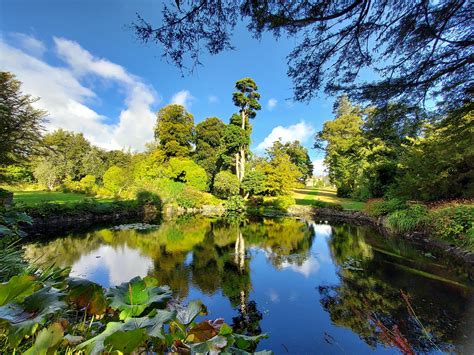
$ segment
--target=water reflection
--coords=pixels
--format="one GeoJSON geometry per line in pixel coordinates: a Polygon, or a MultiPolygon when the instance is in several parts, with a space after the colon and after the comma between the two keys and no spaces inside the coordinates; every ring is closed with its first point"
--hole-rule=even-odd
{"type": "Polygon", "coordinates": [[[448,268],[403,243],[380,237],[373,229],[346,225],[317,224],[294,219],[208,219],[201,216],[184,216],[175,220],[165,222],[158,229],[145,231],[105,229],[84,234],[71,235],[44,243],[32,243],[25,247],[27,258],[37,263],[72,266],[72,274],[90,279],[107,287],[119,284],[135,276],[153,275],[172,288],[176,297],[204,299],[212,316],[223,316],[240,332],[251,335],[264,331],[272,335],[259,346],[279,352],[306,353],[315,351],[329,353],[342,351],[356,353],[371,351],[380,352],[407,351],[403,346],[408,346],[416,352],[465,351],[468,337],[469,313],[472,309],[472,290],[461,277],[450,273],[448,268]],[[409,296],[410,310],[401,295],[400,289],[409,296]]]}

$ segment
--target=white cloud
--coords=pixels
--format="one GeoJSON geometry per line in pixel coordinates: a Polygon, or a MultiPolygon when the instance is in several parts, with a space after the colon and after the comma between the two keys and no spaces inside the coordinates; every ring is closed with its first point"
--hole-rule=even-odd
{"type": "Polygon", "coordinates": [[[326,175],[328,174],[325,171],[326,167],[324,164],[324,159],[317,159],[312,161],[314,169],[313,170],[313,175],[317,176],[326,175]]]}
{"type": "Polygon", "coordinates": [[[208,98],[208,102],[212,104],[214,103],[218,103],[219,101],[218,97],[214,95],[209,95],[208,98]]]}
{"type": "Polygon", "coordinates": [[[315,129],[309,124],[304,121],[300,121],[299,123],[286,127],[280,126],[274,127],[271,133],[257,146],[256,150],[261,152],[268,148],[272,146],[274,142],[279,140],[283,143],[290,142],[296,140],[301,141],[299,142],[304,143],[310,138],[314,135],[315,129]]]}
{"type": "Polygon", "coordinates": [[[171,103],[181,105],[188,109],[191,107],[192,103],[195,99],[188,90],[181,90],[173,95],[171,99],[171,103]]]}
{"type": "Polygon", "coordinates": [[[268,110],[272,110],[276,107],[278,102],[275,98],[272,98],[268,100],[267,105],[268,110]]]}
{"type": "Polygon", "coordinates": [[[18,43],[19,47],[23,48],[26,52],[32,55],[39,57],[43,55],[46,50],[46,48],[43,42],[39,40],[32,36],[26,34],[20,33],[10,33],[10,37],[18,43]]]}
{"type": "Polygon", "coordinates": [[[109,149],[131,148],[137,150],[142,150],[146,142],[153,139],[153,127],[155,123],[155,115],[150,107],[160,101],[153,89],[147,85],[139,78],[127,72],[125,68],[108,60],[95,57],[76,42],[61,38],[54,38],[56,54],[68,65],[64,67],[51,65],[30,55],[25,51],[11,46],[0,40],[0,66],[4,70],[12,71],[23,84],[22,91],[41,98],[35,105],[40,108],[47,110],[49,114],[46,128],[51,131],[60,128],[83,133],[93,144],[109,149]],[[117,85],[125,93],[124,106],[117,120],[109,119],[89,107],[92,101],[101,101],[92,88],[90,79],[98,79],[117,85]],[[116,121],[112,124],[107,124],[106,121],[116,121]]]}

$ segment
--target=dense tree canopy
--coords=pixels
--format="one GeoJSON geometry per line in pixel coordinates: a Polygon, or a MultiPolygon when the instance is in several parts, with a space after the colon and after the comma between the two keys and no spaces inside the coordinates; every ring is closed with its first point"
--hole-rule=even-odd
{"type": "Polygon", "coordinates": [[[325,122],[322,131],[317,134],[316,141],[316,148],[323,148],[322,141],[328,142],[325,148],[326,154],[325,159],[325,163],[329,168],[329,177],[331,182],[337,187],[338,195],[343,196],[349,196],[356,188],[357,173],[361,166],[361,159],[362,149],[365,144],[365,140],[362,134],[362,117],[359,109],[351,104],[346,96],[341,96],[336,103],[334,111],[336,118],[332,121],[325,122]]]}
{"type": "Polygon", "coordinates": [[[16,162],[23,162],[31,156],[35,152],[42,135],[46,112],[33,107],[33,104],[38,100],[29,95],[21,93],[21,82],[15,79],[14,75],[8,72],[0,72],[0,166],[2,166],[16,162]]]}
{"type": "Polygon", "coordinates": [[[421,102],[431,95],[439,95],[445,98],[444,104],[446,108],[463,107],[472,94],[474,27],[474,9],[470,0],[442,0],[438,1],[416,0],[377,1],[367,0],[294,1],[275,0],[264,1],[178,0],[165,3],[162,9],[162,24],[155,27],[149,22],[156,20],[139,16],[133,26],[137,37],[146,42],[159,43],[163,49],[163,56],[175,63],[179,68],[186,68],[189,58],[191,68],[200,63],[200,55],[204,49],[213,55],[232,48],[232,35],[240,20],[246,21],[248,30],[258,38],[265,32],[271,32],[276,38],[285,33],[297,39],[297,44],[288,56],[289,66],[288,75],[293,79],[295,100],[303,101],[312,99],[323,85],[330,92],[337,90],[350,90],[357,99],[368,99],[374,102],[402,99],[406,101],[421,102]],[[353,84],[364,68],[376,69],[381,76],[378,81],[353,84]]]}
{"type": "Polygon", "coordinates": [[[194,131],[194,120],[193,115],[186,111],[186,110],[183,106],[175,104],[171,104],[159,110],[157,114],[157,123],[155,129],[155,139],[158,141],[160,149],[163,150],[167,157],[183,156],[187,156],[191,153],[194,131]]]}
{"type": "Polygon", "coordinates": [[[222,163],[220,158],[222,141],[225,133],[226,126],[218,117],[210,117],[196,125],[195,146],[195,161],[205,169],[211,182],[213,181],[215,175],[219,170],[222,163]]]}
{"type": "Polygon", "coordinates": [[[280,153],[286,153],[290,157],[290,161],[296,166],[297,166],[301,174],[301,182],[305,182],[306,179],[310,178],[313,174],[313,165],[309,156],[308,151],[305,147],[303,147],[299,141],[288,142],[283,144],[279,141],[275,141],[273,145],[267,152],[271,157],[276,156],[280,153]]]}

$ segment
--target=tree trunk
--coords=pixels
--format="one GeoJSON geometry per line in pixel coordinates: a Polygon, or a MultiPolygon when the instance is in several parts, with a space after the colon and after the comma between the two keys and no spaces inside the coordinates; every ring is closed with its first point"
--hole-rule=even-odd
{"type": "Polygon", "coordinates": [[[243,179],[245,175],[245,164],[246,160],[245,153],[245,148],[243,145],[240,149],[240,177],[239,181],[241,182],[243,179]]]}
{"type": "MultiPolygon", "coordinates": [[[[239,155],[240,153],[240,172],[239,181],[241,182],[243,179],[245,175],[245,163],[246,159],[245,154],[245,147],[241,145],[239,155]]],[[[244,109],[243,109],[239,112],[241,112],[241,116],[242,120],[241,125],[242,130],[245,131],[246,127],[246,114],[244,109]]]]}
{"type": "Polygon", "coordinates": [[[240,175],[240,152],[237,152],[235,155],[235,166],[236,174],[240,182],[241,180],[240,175]]]}

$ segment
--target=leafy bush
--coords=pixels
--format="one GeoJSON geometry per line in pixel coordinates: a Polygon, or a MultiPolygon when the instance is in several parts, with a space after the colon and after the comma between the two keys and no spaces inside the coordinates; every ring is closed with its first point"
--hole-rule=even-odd
{"type": "Polygon", "coordinates": [[[245,210],[245,201],[241,196],[237,195],[233,196],[231,196],[225,203],[225,207],[227,211],[233,211],[240,212],[245,210]]]}
{"type": "Polygon", "coordinates": [[[474,205],[452,205],[451,206],[443,207],[430,211],[430,223],[432,231],[434,235],[443,239],[453,241],[460,245],[468,246],[471,250],[474,246],[474,205]]]}
{"type": "Polygon", "coordinates": [[[395,211],[388,215],[387,221],[389,228],[398,233],[407,233],[409,232],[426,230],[429,225],[429,215],[427,207],[419,204],[415,204],[408,207],[407,209],[395,211]]]}
{"type": "Polygon", "coordinates": [[[405,201],[395,198],[387,200],[375,199],[369,200],[365,205],[364,210],[367,214],[371,216],[376,217],[384,216],[399,210],[403,210],[408,207],[405,201]]]}
{"type": "Polygon", "coordinates": [[[186,186],[176,199],[177,204],[181,207],[188,208],[200,208],[205,204],[205,200],[204,193],[190,186],[186,186]]]}
{"type": "Polygon", "coordinates": [[[312,203],[313,206],[319,208],[326,208],[340,211],[344,210],[343,206],[339,204],[335,203],[328,202],[322,201],[317,199],[318,200],[314,200],[312,203]]]}
{"type": "Polygon", "coordinates": [[[206,171],[201,167],[191,160],[186,158],[175,158],[170,159],[168,163],[167,172],[168,177],[173,180],[184,183],[197,189],[203,191],[207,190],[208,184],[208,179],[206,171]]]}
{"type": "Polygon", "coordinates": [[[157,208],[161,208],[162,204],[161,198],[156,194],[152,192],[144,190],[141,190],[136,193],[136,200],[138,204],[143,205],[151,205],[149,204],[156,206],[157,208]]]}
{"type": "Polygon", "coordinates": [[[40,216],[44,217],[51,216],[78,216],[86,214],[102,215],[107,214],[129,211],[136,211],[139,204],[137,201],[129,200],[123,201],[101,202],[91,199],[86,199],[80,202],[65,204],[43,202],[34,206],[17,206],[16,209],[29,215],[34,216],[40,216]]]}
{"type": "Polygon", "coordinates": [[[273,201],[273,205],[276,209],[280,210],[285,211],[292,205],[295,205],[296,203],[295,199],[291,196],[290,196],[282,195],[284,196],[279,196],[274,199],[273,201]]]}
{"type": "Polygon", "coordinates": [[[226,171],[221,171],[215,176],[214,183],[213,191],[216,196],[222,198],[226,199],[232,196],[239,194],[240,186],[239,180],[236,175],[230,172],[226,171]]]}
{"type": "Polygon", "coordinates": [[[103,174],[103,183],[105,188],[119,196],[122,191],[130,182],[130,178],[129,173],[126,169],[116,166],[112,166],[103,174]]]}

